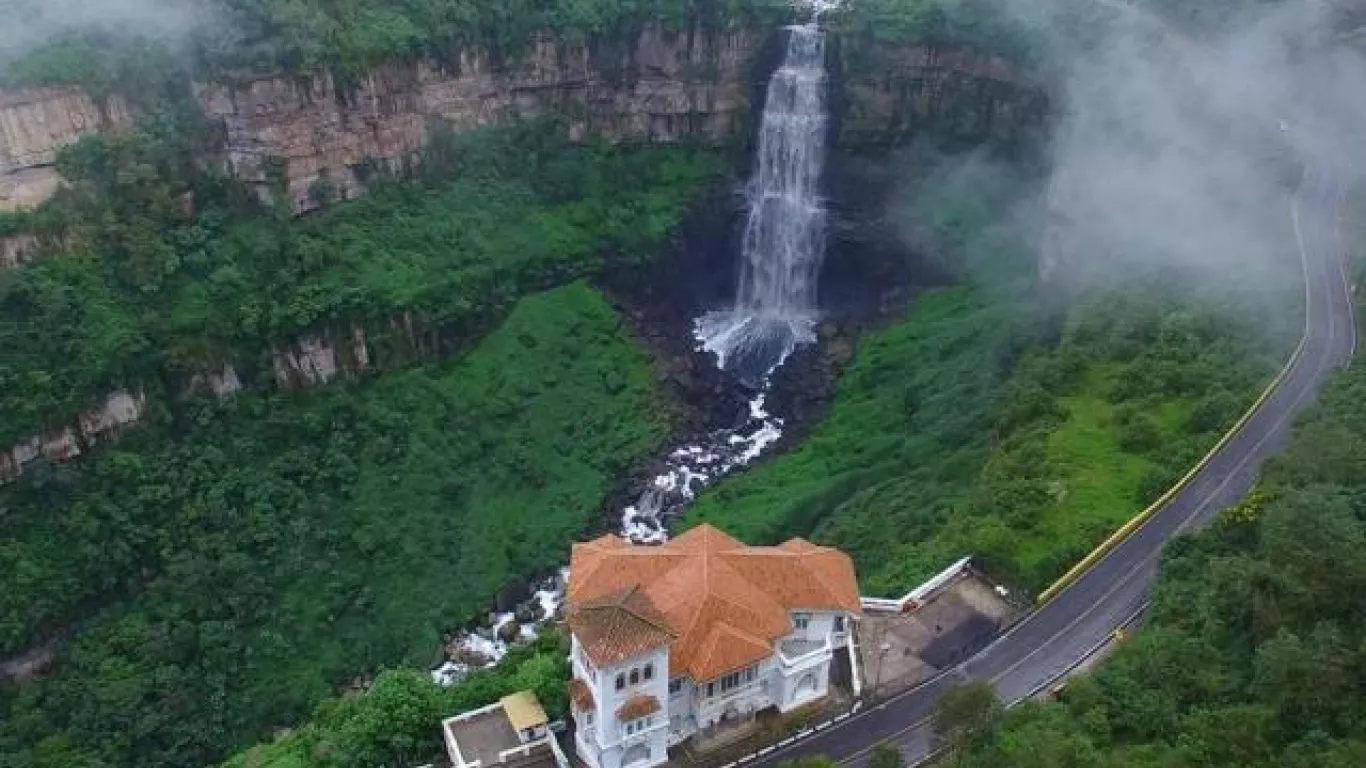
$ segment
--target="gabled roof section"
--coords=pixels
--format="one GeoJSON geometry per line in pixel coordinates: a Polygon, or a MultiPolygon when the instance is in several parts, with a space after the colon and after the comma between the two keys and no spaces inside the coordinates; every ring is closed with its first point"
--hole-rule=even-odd
{"type": "Polygon", "coordinates": [[[712,626],[698,644],[698,649],[691,662],[690,675],[700,681],[712,680],[730,672],[747,667],[773,655],[773,644],[728,623],[721,622],[712,626]]]}
{"type": "Polygon", "coordinates": [[[598,667],[606,667],[668,644],[674,639],[666,622],[639,587],[630,587],[588,601],[581,605],[571,605],[568,617],[569,626],[593,664],[598,667]]]}
{"type": "Polygon", "coordinates": [[[569,694],[575,708],[580,711],[588,711],[594,709],[595,703],[590,686],[583,679],[576,677],[571,680],[569,687],[569,694]]]}
{"type": "Polygon", "coordinates": [[[625,722],[638,719],[660,711],[661,705],[657,698],[650,695],[641,694],[632,697],[625,702],[617,709],[615,714],[620,721],[625,722]]]}
{"type": "Polygon", "coordinates": [[[796,538],[776,547],[748,547],[712,526],[700,525],[661,546],[637,546],[612,535],[574,546],[567,596],[571,627],[595,664],[611,665],[597,657],[624,659],[625,647],[643,650],[664,631],[670,636],[670,676],[686,675],[701,683],[770,656],[778,639],[792,632],[790,612],[803,610],[860,613],[860,605],[852,561],[842,552],[796,538]],[[630,617],[599,618],[615,608],[630,617]],[[646,639],[642,623],[657,631],[646,639]],[[618,634],[638,639],[618,640],[618,634]],[[603,645],[596,654],[589,646],[603,645]]]}

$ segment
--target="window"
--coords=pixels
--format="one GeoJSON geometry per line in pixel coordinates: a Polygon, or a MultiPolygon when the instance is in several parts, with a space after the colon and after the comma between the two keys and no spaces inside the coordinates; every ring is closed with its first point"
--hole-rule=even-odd
{"type": "Polygon", "coordinates": [[[797,631],[804,631],[808,628],[812,614],[806,613],[795,613],[793,616],[793,622],[797,631]]]}
{"type": "Polygon", "coordinates": [[[653,678],[653,667],[652,663],[647,663],[643,669],[642,676],[644,680],[648,681],[653,678]]]}
{"type": "Polygon", "coordinates": [[[625,731],[628,736],[640,733],[652,726],[653,715],[626,722],[624,728],[625,731]]]}
{"type": "Polygon", "coordinates": [[[632,686],[637,685],[640,681],[640,674],[639,669],[635,668],[631,668],[629,675],[629,681],[632,686]]]}
{"type": "Polygon", "coordinates": [[[584,725],[586,728],[593,726],[594,717],[594,713],[591,709],[589,710],[585,710],[583,716],[584,725]]]}
{"type": "Polygon", "coordinates": [[[625,688],[626,683],[626,679],[624,674],[619,673],[616,677],[615,684],[615,688],[619,691],[625,688]]]}
{"type": "MultiPolygon", "coordinates": [[[[757,665],[751,665],[750,667],[727,674],[719,679],[720,692],[724,693],[743,685],[752,682],[755,678],[757,670],[757,665]]],[[[708,695],[711,697],[713,689],[713,683],[708,683],[708,695]]]]}
{"type": "Polygon", "coordinates": [[[668,690],[670,694],[676,694],[682,690],[683,678],[674,678],[669,681],[668,690]]]}
{"type": "Polygon", "coordinates": [[[834,632],[844,632],[844,616],[835,616],[833,622],[834,632]]]}

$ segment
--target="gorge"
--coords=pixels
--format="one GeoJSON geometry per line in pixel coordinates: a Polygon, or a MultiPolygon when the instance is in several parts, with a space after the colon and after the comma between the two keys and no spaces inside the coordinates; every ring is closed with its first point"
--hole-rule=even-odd
{"type": "Polygon", "coordinates": [[[423,764],[435,751],[433,720],[532,687],[551,710],[564,705],[563,649],[555,631],[508,647],[502,664],[432,682],[428,673],[466,645],[520,638],[556,606],[553,578],[573,540],[611,530],[647,542],[707,519],[756,544],[801,535],[854,555],[866,595],[899,589],[971,551],[1022,595],[1056,574],[1209,443],[1279,352],[1257,329],[1277,327],[1282,300],[1228,285],[1222,294],[1123,272],[1121,288],[1068,287],[1066,262],[1041,286],[1037,211],[1064,87],[991,3],[863,0],[811,17],[768,0],[369,0],[353,3],[209,0],[233,31],[165,50],[77,36],[0,70],[0,435],[0,570],[0,660],[0,728],[0,752],[23,766],[206,766],[293,768],[423,764]]]}

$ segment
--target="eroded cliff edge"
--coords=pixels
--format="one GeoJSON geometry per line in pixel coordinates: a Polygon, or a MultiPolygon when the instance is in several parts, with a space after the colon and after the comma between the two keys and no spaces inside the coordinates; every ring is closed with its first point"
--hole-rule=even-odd
{"type": "MultiPolygon", "coordinates": [[[[426,58],[386,63],[344,81],[331,73],[222,75],[189,84],[194,100],[221,133],[222,159],[233,173],[265,195],[281,189],[297,213],[315,208],[319,181],[344,200],[364,193],[366,176],[382,168],[397,170],[414,161],[437,127],[461,132],[512,117],[558,116],[574,139],[599,137],[609,141],[743,143],[747,136],[756,82],[763,82],[776,29],[716,28],[696,24],[682,32],[647,25],[617,45],[560,41],[549,35],[536,36],[516,60],[502,61],[481,50],[461,50],[445,60],[426,58]]],[[[851,145],[887,145],[931,129],[965,142],[1007,141],[1036,121],[1044,103],[1042,93],[1003,59],[968,49],[931,46],[886,47],[859,53],[860,65],[844,72],[839,82],[840,142],[851,145]]],[[[55,167],[56,151],[85,134],[127,128],[137,117],[128,100],[116,94],[97,98],[71,86],[0,93],[0,210],[31,208],[53,196],[60,182],[55,167]]],[[[27,244],[7,238],[2,251],[7,266],[23,260],[27,244]]]]}

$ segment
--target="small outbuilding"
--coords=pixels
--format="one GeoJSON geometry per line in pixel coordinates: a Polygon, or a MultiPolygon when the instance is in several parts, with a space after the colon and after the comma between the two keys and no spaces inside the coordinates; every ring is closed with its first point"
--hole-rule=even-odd
{"type": "Polygon", "coordinates": [[[523,691],[504,697],[497,703],[446,719],[442,724],[443,737],[450,762],[454,768],[491,768],[496,765],[505,765],[514,768],[567,768],[568,762],[549,729],[549,720],[535,693],[523,691]]]}

